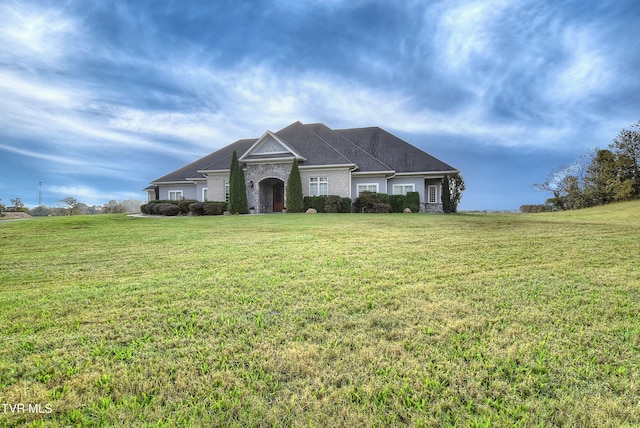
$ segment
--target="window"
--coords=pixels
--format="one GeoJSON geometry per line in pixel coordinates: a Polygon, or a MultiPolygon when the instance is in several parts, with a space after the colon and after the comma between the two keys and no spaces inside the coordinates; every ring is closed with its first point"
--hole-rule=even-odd
{"type": "Polygon", "coordinates": [[[328,177],[310,177],[309,182],[309,196],[315,196],[328,195],[328,177]]]}
{"type": "Polygon", "coordinates": [[[208,190],[207,188],[203,188],[202,190],[202,194],[203,198],[202,199],[203,201],[207,201],[208,199],[208,190]]]}
{"type": "Polygon", "coordinates": [[[429,185],[431,186],[428,186],[428,203],[437,203],[437,186],[433,185],[429,185]]]}
{"type": "Polygon", "coordinates": [[[377,193],[379,188],[379,187],[378,183],[365,183],[361,184],[358,184],[357,188],[357,192],[359,196],[362,192],[370,192],[377,193]]]}
{"type": "Polygon", "coordinates": [[[183,191],[179,190],[177,191],[170,191],[168,192],[169,200],[176,200],[178,201],[183,199],[183,191]]]}
{"type": "Polygon", "coordinates": [[[230,181],[226,180],[224,182],[224,187],[225,201],[228,202],[229,200],[229,182],[230,181]]]}
{"type": "Polygon", "coordinates": [[[393,194],[396,195],[405,195],[409,192],[414,192],[415,190],[415,185],[413,184],[401,184],[399,185],[394,185],[393,188],[393,194]]]}

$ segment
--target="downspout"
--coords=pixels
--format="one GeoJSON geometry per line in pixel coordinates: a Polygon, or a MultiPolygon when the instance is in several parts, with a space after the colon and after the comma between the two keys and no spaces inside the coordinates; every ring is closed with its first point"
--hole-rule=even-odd
{"type": "Polygon", "coordinates": [[[352,173],[358,170],[359,168],[355,163],[354,166],[350,171],[349,180],[349,197],[352,201],[353,204],[352,191],[352,173]]]}
{"type": "Polygon", "coordinates": [[[386,190],[387,195],[389,194],[388,183],[389,180],[394,178],[396,177],[396,173],[395,172],[390,176],[386,177],[386,184],[387,192],[386,190]]]}

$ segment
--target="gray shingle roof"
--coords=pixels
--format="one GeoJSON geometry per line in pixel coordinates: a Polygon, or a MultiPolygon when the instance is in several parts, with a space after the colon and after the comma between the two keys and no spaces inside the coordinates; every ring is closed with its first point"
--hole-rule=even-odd
{"type": "Polygon", "coordinates": [[[224,170],[230,168],[232,154],[235,149],[240,155],[250,148],[258,139],[245,139],[239,140],[189,164],[151,182],[156,183],[183,181],[192,180],[198,178],[205,178],[204,174],[197,172],[204,170],[224,170]]]}
{"type": "Polygon", "coordinates": [[[453,171],[457,169],[445,163],[401,139],[378,127],[371,127],[369,128],[360,128],[336,130],[336,132],[380,161],[389,166],[397,173],[414,172],[438,172],[453,171]]]}
{"type": "MultiPolygon", "coordinates": [[[[394,171],[398,173],[455,171],[455,168],[445,163],[399,138],[378,127],[332,130],[322,123],[306,124],[296,122],[274,133],[293,150],[306,159],[299,165],[356,165],[359,172],[394,171]]],[[[233,151],[237,151],[239,158],[259,140],[256,138],[239,140],[183,167],[153,181],[152,184],[159,184],[165,182],[188,181],[205,178],[199,171],[225,170],[229,168],[233,151]]],[[[250,158],[260,159],[256,154],[250,158]]]]}

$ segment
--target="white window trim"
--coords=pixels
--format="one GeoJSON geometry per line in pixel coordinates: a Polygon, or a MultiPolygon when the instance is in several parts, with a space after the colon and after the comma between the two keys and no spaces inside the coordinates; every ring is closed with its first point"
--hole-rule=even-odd
{"type": "Polygon", "coordinates": [[[408,184],[394,184],[393,187],[393,195],[402,195],[407,196],[405,195],[409,192],[415,192],[415,184],[411,183],[406,183],[408,184]],[[402,188],[400,192],[397,191],[398,188],[402,188]],[[412,190],[406,190],[406,188],[410,188],[412,190]]]}
{"type": "Polygon", "coordinates": [[[207,189],[206,187],[202,189],[202,201],[205,202],[207,201],[208,191],[208,187],[207,189]]]}
{"type": "Polygon", "coordinates": [[[438,203],[438,186],[436,185],[429,185],[427,191],[427,203],[431,204],[435,204],[438,203]],[[435,201],[431,199],[432,192],[431,194],[431,189],[434,189],[433,196],[434,194],[435,201]]]}
{"type": "Polygon", "coordinates": [[[229,182],[228,180],[224,180],[223,191],[225,196],[225,202],[228,202],[229,200],[229,182]]]}
{"type": "Polygon", "coordinates": [[[169,190],[168,193],[168,199],[170,200],[174,200],[179,201],[183,199],[184,199],[184,194],[182,190],[169,190]],[[175,194],[176,198],[173,198],[171,197],[172,193],[175,194]]]}
{"type": "Polygon", "coordinates": [[[317,177],[309,177],[309,195],[312,196],[325,196],[329,195],[329,192],[328,177],[321,177],[315,176],[317,177]],[[321,193],[320,190],[320,185],[322,184],[326,184],[326,194],[321,193]],[[314,185],[317,186],[317,192],[315,195],[312,191],[312,180],[313,180],[315,179],[314,185]]]}
{"type": "MultiPolygon", "coordinates": [[[[360,190],[360,186],[365,186],[369,187],[374,186],[375,188],[375,193],[379,193],[379,183],[358,183],[357,186],[357,191],[358,197],[363,191],[360,190]]],[[[365,191],[369,191],[371,190],[367,190],[365,191]]]]}

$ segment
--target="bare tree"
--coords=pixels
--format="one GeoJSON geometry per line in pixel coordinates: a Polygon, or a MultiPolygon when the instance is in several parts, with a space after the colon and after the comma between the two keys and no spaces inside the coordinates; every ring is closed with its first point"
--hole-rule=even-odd
{"type": "Polygon", "coordinates": [[[71,196],[68,196],[63,199],[57,202],[57,206],[60,208],[69,210],[69,217],[70,215],[71,217],[74,206],[75,206],[79,203],[77,199],[71,196]]]}

